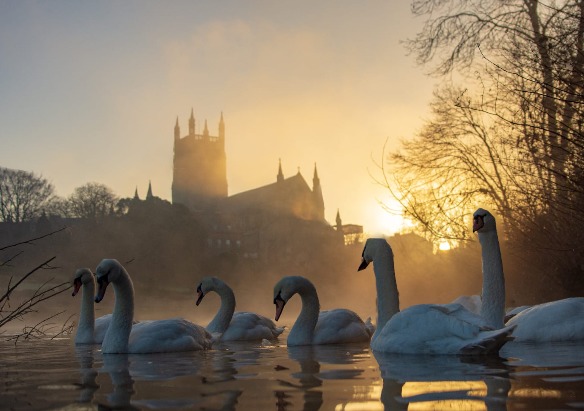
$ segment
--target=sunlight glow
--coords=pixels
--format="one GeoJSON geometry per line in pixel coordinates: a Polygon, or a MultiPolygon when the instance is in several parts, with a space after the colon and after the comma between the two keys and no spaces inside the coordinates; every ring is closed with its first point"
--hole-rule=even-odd
{"type": "Polygon", "coordinates": [[[369,233],[374,233],[378,234],[391,235],[408,231],[412,226],[411,222],[403,217],[401,213],[401,206],[394,200],[384,200],[384,204],[383,206],[378,202],[367,204],[365,214],[368,218],[364,220],[365,230],[369,233]]]}
{"type": "Polygon", "coordinates": [[[451,247],[448,241],[444,241],[439,244],[439,250],[442,251],[448,251],[452,248],[451,247]]]}

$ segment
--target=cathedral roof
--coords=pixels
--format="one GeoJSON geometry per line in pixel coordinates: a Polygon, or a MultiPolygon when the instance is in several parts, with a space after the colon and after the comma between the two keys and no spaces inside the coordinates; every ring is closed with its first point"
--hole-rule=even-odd
{"type": "Polygon", "coordinates": [[[264,186],[230,196],[222,201],[220,208],[226,212],[238,212],[255,209],[268,210],[280,213],[290,214],[300,218],[313,220],[318,218],[318,213],[314,206],[313,193],[308,185],[299,171],[296,175],[264,186]]]}

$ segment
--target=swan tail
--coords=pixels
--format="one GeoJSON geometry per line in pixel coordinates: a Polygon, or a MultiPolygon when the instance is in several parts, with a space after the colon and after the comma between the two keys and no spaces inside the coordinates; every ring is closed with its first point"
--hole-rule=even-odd
{"type": "Polygon", "coordinates": [[[368,334],[369,334],[370,337],[375,333],[376,327],[372,322],[371,317],[368,317],[364,323],[368,334]]]}
{"type": "Polygon", "coordinates": [[[459,351],[459,354],[467,356],[473,356],[497,354],[504,344],[514,339],[512,335],[515,326],[510,326],[498,330],[482,332],[479,340],[465,346],[459,351]]]}
{"type": "Polygon", "coordinates": [[[277,337],[283,333],[286,327],[284,326],[282,327],[276,327],[272,329],[274,337],[277,337]]]}

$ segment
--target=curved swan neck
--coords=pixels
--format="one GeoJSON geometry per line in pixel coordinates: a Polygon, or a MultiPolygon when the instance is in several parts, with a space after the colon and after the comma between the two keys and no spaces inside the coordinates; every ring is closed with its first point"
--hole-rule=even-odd
{"type": "Polygon", "coordinates": [[[301,345],[307,345],[312,343],[315,328],[318,321],[320,306],[319,299],[316,290],[312,284],[300,284],[296,292],[300,295],[302,302],[302,306],[301,311],[288,336],[288,344],[301,345]]]}
{"type": "Polygon", "coordinates": [[[496,231],[490,231],[485,233],[479,233],[479,240],[481,244],[482,252],[482,267],[483,275],[482,298],[481,316],[495,329],[504,327],[505,303],[505,283],[501,253],[499,243],[498,236],[496,231]]]}
{"type": "Polygon", "coordinates": [[[94,325],[95,321],[94,304],[95,285],[93,281],[91,281],[82,285],[82,298],[76,337],[76,342],[93,342],[94,336],[94,325]]]}
{"type": "Polygon", "coordinates": [[[394,315],[399,312],[399,296],[395,273],[393,253],[389,247],[384,247],[378,250],[373,261],[373,268],[376,279],[377,301],[377,312],[378,314],[376,330],[373,339],[377,336],[378,331],[380,331],[391,318],[394,315]]]}
{"type": "Polygon", "coordinates": [[[216,315],[206,328],[210,333],[222,333],[226,331],[229,326],[235,310],[236,302],[234,294],[231,288],[225,284],[224,284],[219,287],[215,287],[213,290],[221,297],[221,305],[216,315]]]}
{"type": "Polygon", "coordinates": [[[107,353],[127,353],[129,337],[132,327],[134,307],[134,293],[132,281],[124,269],[122,274],[116,281],[111,283],[115,294],[115,303],[112,315],[111,323],[107,331],[102,344],[102,352],[107,353]]]}

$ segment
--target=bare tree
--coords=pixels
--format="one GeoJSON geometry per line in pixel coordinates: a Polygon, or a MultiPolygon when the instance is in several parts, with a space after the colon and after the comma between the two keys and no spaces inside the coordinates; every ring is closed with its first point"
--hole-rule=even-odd
{"type": "Polygon", "coordinates": [[[584,218],[580,210],[584,200],[584,97],[584,2],[577,0],[549,1],[525,0],[413,0],[413,13],[426,18],[425,26],[415,38],[405,43],[421,64],[429,66],[433,75],[444,77],[456,71],[462,75],[463,87],[447,84],[439,88],[432,103],[433,115],[416,137],[404,142],[401,151],[389,154],[383,170],[387,185],[421,232],[432,239],[463,240],[468,237],[469,215],[478,206],[489,206],[502,217],[507,237],[529,250],[546,250],[545,259],[537,255],[531,260],[541,259],[537,270],[549,269],[549,275],[565,289],[573,291],[575,282],[582,275],[584,218]]]}
{"type": "MultiPolygon", "coordinates": [[[[551,221],[579,218],[579,209],[584,193],[583,176],[584,144],[581,131],[584,118],[582,91],[584,84],[584,4],[575,0],[544,2],[533,0],[449,0],[445,1],[415,0],[412,7],[414,14],[428,17],[423,30],[414,38],[406,42],[408,49],[415,54],[420,64],[432,65],[431,73],[443,77],[458,68],[465,77],[465,83],[478,93],[472,99],[473,91],[455,91],[460,96],[450,96],[449,101],[459,120],[466,116],[468,125],[479,122],[490,126],[490,138],[497,143],[489,149],[502,157],[484,158],[493,166],[493,159],[500,163],[499,172],[506,171],[513,184],[512,189],[523,194],[533,206],[523,210],[524,203],[513,197],[514,203],[508,202],[509,184],[500,173],[494,177],[499,178],[498,191],[489,190],[499,212],[509,217],[514,207],[528,213],[532,220],[536,214],[549,214],[551,221]]],[[[446,124],[454,117],[443,108],[431,122],[423,133],[434,132],[439,123],[446,124]]],[[[478,137],[485,132],[480,127],[469,130],[478,137]]],[[[433,177],[445,169],[444,162],[433,171],[433,177]]],[[[426,142],[428,150],[436,149],[431,140],[426,142]]],[[[411,162],[421,164],[421,159],[409,158],[411,162]]],[[[437,97],[436,102],[444,102],[444,97],[437,97]]],[[[430,170],[432,163],[423,166],[430,170]]]]}
{"type": "MultiPolygon", "coordinates": [[[[10,276],[6,285],[6,291],[0,295],[0,331],[15,320],[23,320],[38,312],[38,306],[64,292],[70,288],[70,281],[55,284],[51,282],[55,279],[46,280],[31,292],[22,291],[23,284],[30,286],[31,275],[43,270],[55,270],[50,264],[56,257],[52,257],[46,260],[13,282],[14,276],[10,276]],[[15,301],[14,295],[18,290],[23,297],[19,301],[15,301]]],[[[28,339],[32,337],[43,337],[50,333],[54,334],[55,325],[48,322],[65,311],[45,317],[32,326],[26,326],[21,333],[11,334],[8,339],[16,341],[21,338],[28,339]]],[[[65,227],[40,236],[0,247],[0,253],[25,245],[34,245],[41,240],[65,230],[65,227]]],[[[0,267],[8,268],[22,252],[21,251],[0,260],[0,267]]],[[[57,335],[71,333],[71,325],[67,319],[64,325],[60,326],[57,335]]]]}
{"type": "Polygon", "coordinates": [[[117,197],[110,188],[100,183],[91,182],[76,188],[73,193],[68,199],[68,209],[73,217],[94,219],[108,215],[112,213],[116,206],[118,201],[117,197]]]}
{"type": "Polygon", "coordinates": [[[30,172],[0,167],[0,221],[17,223],[30,220],[39,216],[44,206],[49,202],[53,195],[54,189],[52,185],[45,179],[30,172]]]}

